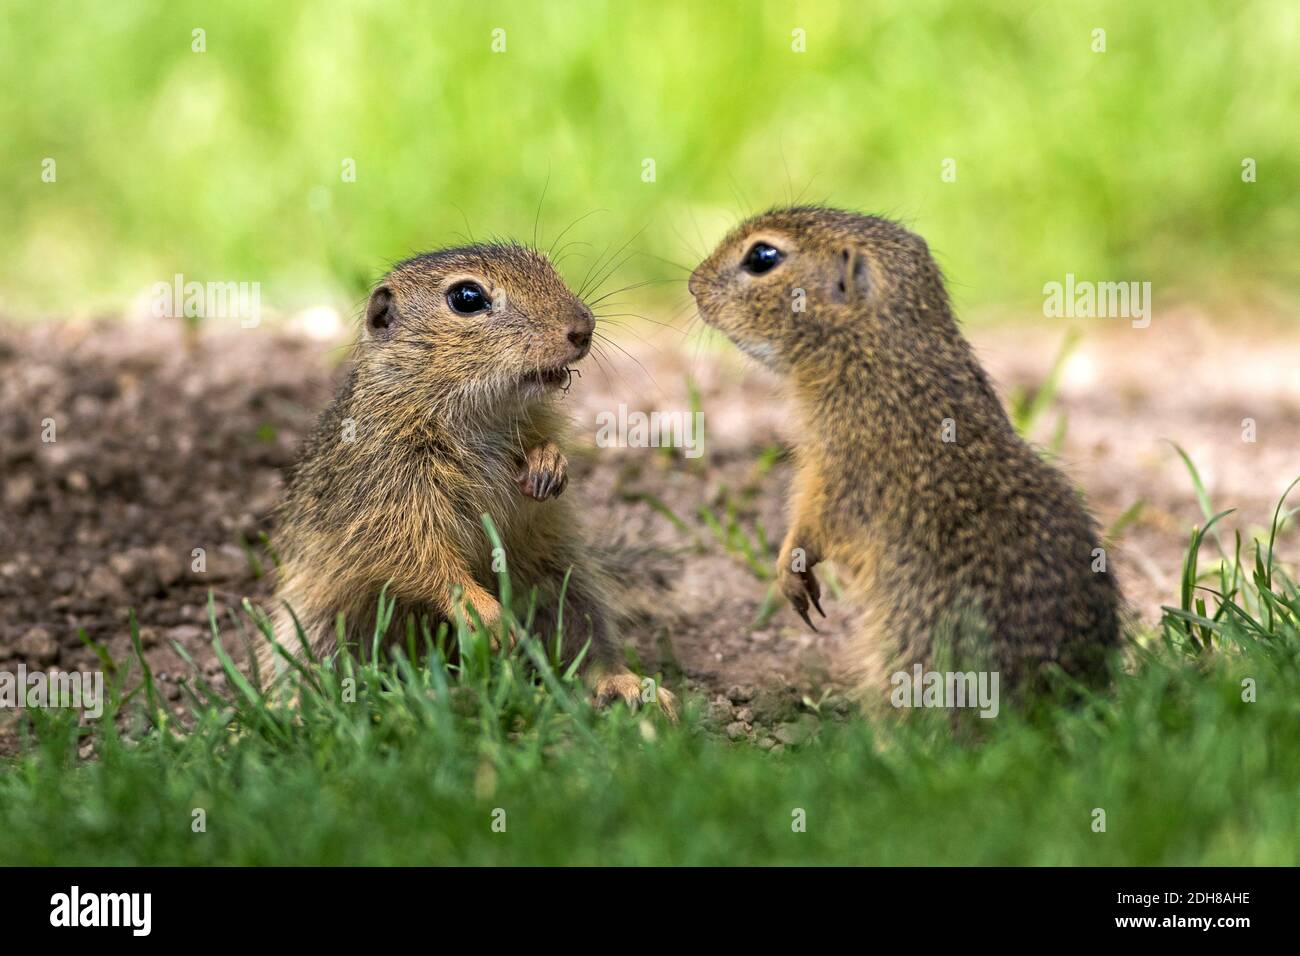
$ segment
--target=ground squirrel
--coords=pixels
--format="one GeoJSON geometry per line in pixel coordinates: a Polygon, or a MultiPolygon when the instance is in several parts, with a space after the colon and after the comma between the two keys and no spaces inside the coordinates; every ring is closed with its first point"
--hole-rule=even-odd
{"type": "Polygon", "coordinates": [[[919,664],[933,671],[997,670],[1003,688],[1021,691],[1042,685],[1051,663],[1082,680],[1104,676],[1106,651],[1120,639],[1119,591],[1099,549],[1097,528],[1069,482],[1019,438],[954,318],[941,274],[921,237],[890,221],[827,208],[797,207],[762,214],[738,226],[694,272],[689,284],[704,320],[789,382],[801,418],[789,526],[777,562],[781,590],[808,624],[810,606],[822,614],[815,564],[828,559],[847,572],[866,611],[849,662],[865,693],[877,693],[890,676],[919,664]]]}
{"type": "MultiPolygon", "coordinates": [[[[490,628],[503,613],[495,594],[497,570],[480,515],[489,514],[501,535],[508,570],[517,590],[536,587],[540,594],[532,631],[551,641],[562,587],[564,652],[569,660],[589,642],[584,672],[600,703],[619,696],[634,706],[645,697],[641,681],[624,666],[604,576],[594,560],[571,497],[563,499],[568,465],[562,447],[569,423],[555,406],[556,393],[569,387],[572,365],[587,355],[596,323],[591,311],[564,283],[545,256],[523,245],[471,245],[420,255],[398,264],[370,294],[354,365],[290,474],[277,543],[281,553],[275,624],[276,639],[292,652],[301,651],[290,607],[317,655],[336,649],[336,613],[346,614],[347,639],[368,648],[382,587],[398,602],[393,622],[427,615],[434,629],[469,604],[490,628]]],[[[670,715],[674,704],[668,691],[652,689],[670,715]]],[[[261,661],[270,665],[276,656],[268,644],[261,661]]]]}

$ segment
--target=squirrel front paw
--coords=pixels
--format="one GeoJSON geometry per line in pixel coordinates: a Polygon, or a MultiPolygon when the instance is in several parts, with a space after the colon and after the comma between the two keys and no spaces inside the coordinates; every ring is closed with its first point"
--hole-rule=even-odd
{"type": "Polygon", "coordinates": [[[516,476],[516,480],[523,494],[539,501],[558,496],[563,493],[567,484],[567,458],[554,442],[546,442],[529,450],[526,455],[526,461],[516,476]]]}
{"type": "Polygon", "coordinates": [[[783,594],[809,627],[816,633],[817,629],[809,616],[809,606],[815,608],[822,617],[827,617],[820,605],[820,585],[811,567],[795,570],[795,562],[787,558],[781,560],[778,567],[778,583],[783,594]]]}

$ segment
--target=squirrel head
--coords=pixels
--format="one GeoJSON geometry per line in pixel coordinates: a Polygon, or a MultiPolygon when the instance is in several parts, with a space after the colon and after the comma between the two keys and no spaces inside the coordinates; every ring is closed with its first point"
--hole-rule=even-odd
{"type": "Polygon", "coordinates": [[[492,404],[498,400],[536,399],[569,385],[571,366],[587,356],[596,322],[590,309],[567,286],[544,255],[528,247],[512,244],[480,244],[426,253],[401,262],[372,290],[365,312],[361,362],[371,378],[397,383],[406,391],[492,404]]]}
{"type": "Polygon", "coordinates": [[[922,328],[945,324],[955,330],[941,276],[923,239],[889,220],[828,208],[806,206],[772,210],[752,218],[735,228],[694,271],[688,284],[705,322],[723,331],[739,348],[775,370],[789,373],[803,358],[844,340],[843,332],[854,333],[855,341],[906,341],[922,328]]]}

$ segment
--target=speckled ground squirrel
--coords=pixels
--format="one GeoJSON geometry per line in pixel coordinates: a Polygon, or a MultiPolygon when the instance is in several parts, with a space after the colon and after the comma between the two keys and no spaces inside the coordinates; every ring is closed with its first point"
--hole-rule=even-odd
{"type": "Polygon", "coordinates": [[[1104,675],[1106,652],[1120,639],[1119,592],[1112,574],[1097,571],[1098,530],[1069,482],[1016,435],[985,373],[957,328],[941,274],[923,239],[890,221],[827,208],[798,207],[761,214],[737,227],[695,271],[689,283],[705,321],[789,381],[801,423],[789,524],[776,568],[783,593],[810,625],[809,608],[822,612],[815,564],[828,558],[848,572],[865,612],[851,661],[865,694],[879,691],[890,674],[920,664],[932,670],[995,670],[1013,693],[1040,686],[1051,663],[1084,680],[1104,675]]]}
{"type": "MultiPolygon", "coordinates": [[[[348,640],[368,646],[382,587],[397,601],[394,623],[413,613],[436,624],[455,619],[457,599],[472,606],[486,626],[495,626],[503,612],[494,593],[497,577],[480,515],[490,514],[502,538],[508,569],[516,588],[538,588],[539,600],[533,630],[548,641],[553,637],[562,586],[564,653],[569,660],[590,640],[584,672],[600,703],[619,696],[635,706],[643,697],[642,682],[624,666],[606,586],[570,497],[560,498],[568,480],[563,446],[568,424],[553,400],[570,383],[571,366],[586,356],[596,324],[590,309],[568,289],[544,255],[520,245],[478,245],[423,254],[397,265],[370,294],[354,365],[292,470],[277,541],[282,556],[275,622],[276,639],[292,652],[301,652],[290,606],[317,655],[336,649],[336,613],[346,614],[348,640]]],[[[657,688],[658,702],[672,714],[672,695],[657,688]]],[[[268,644],[260,660],[270,666],[276,656],[268,644]]]]}

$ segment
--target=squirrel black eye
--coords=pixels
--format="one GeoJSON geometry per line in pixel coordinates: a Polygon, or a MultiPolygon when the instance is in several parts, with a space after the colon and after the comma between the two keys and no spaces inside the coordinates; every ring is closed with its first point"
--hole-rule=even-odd
{"type": "Polygon", "coordinates": [[[759,242],[750,248],[742,262],[742,267],[752,274],[759,275],[769,271],[782,261],[784,254],[776,248],[764,242],[759,242]]]}
{"type": "Polygon", "coordinates": [[[486,294],[482,287],[476,283],[467,281],[455,284],[447,292],[446,299],[451,309],[460,315],[469,315],[488,310],[490,304],[486,294]]]}

